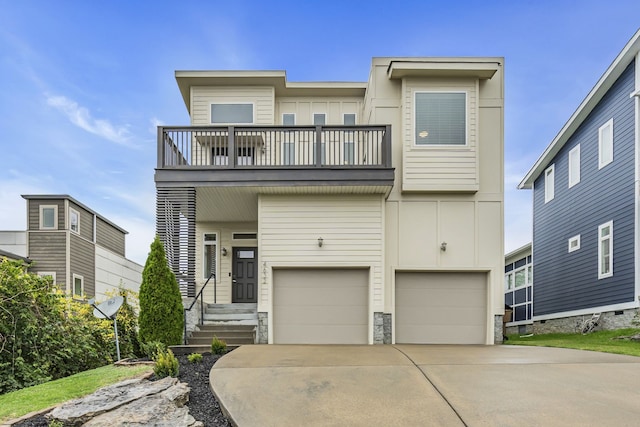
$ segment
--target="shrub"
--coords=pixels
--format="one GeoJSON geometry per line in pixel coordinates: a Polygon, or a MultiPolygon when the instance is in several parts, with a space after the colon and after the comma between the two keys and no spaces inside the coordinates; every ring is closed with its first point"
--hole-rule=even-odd
{"type": "Polygon", "coordinates": [[[211,346],[211,350],[213,354],[220,355],[225,354],[227,351],[227,346],[226,342],[217,338],[217,336],[214,336],[211,346]]]}
{"type": "Polygon", "coordinates": [[[188,361],[191,363],[198,363],[202,362],[203,358],[202,354],[198,353],[193,353],[189,355],[188,356],[188,361]]]}
{"type": "Polygon", "coordinates": [[[157,356],[161,353],[166,352],[167,348],[162,342],[156,341],[152,341],[150,342],[141,344],[141,348],[142,354],[151,359],[151,360],[155,360],[157,356]]]}
{"type": "Polygon", "coordinates": [[[168,265],[163,245],[157,235],[152,244],[142,275],[142,281],[140,289],[140,296],[139,335],[141,342],[159,341],[167,345],[177,345],[181,343],[183,330],[183,310],[182,299],[176,279],[168,265]]]}
{"type": "Polygon", "coordinates": [[[169,349],[165,351],[158,354],[155,360],[154,371],[155,375],[160,378],[163,378],[168,376],[177,377],[179,372],[179,363],[172,351],[169,349]]]}

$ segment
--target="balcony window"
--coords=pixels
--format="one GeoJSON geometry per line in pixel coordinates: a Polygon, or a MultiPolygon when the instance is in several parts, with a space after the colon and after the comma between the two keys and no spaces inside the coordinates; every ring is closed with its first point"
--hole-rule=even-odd
{"type": "Polygon", "coordinates": [[[313,118],[313,124],[316,125],[325,125],[326,123],[326,115],[323,113],[314,113],[313,118]]]}
{"type": "Polygon", "coordinates": [[[343,117],[343,124],[347,126],[352,126],[356,124],[356,114],[344,114],[343,117]]]}
{"type": "Polygon", "coordinates": [[[295,126],[295,114],[291,113],[284,113],[282,116],[282,122],[283,126],[295,126]]]}
{"type": "Polygon", "coordinates": [[[211,124],[251,124],[254,122],[253,111],[253,104],[211,104],[211,124]]]}
{"type": "Polygon", "coordinates": [[[423,146],[428,145],[466,145],[466,92],[416,92],[415,97],[415,144],[423,146]]]}

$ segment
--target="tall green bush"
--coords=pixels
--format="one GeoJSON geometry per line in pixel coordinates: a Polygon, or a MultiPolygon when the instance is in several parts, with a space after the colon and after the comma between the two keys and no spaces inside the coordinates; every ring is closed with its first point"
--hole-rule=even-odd
{"type": "Polygon", "coordinates": [[[140,301],[139,330],[140,341],[144,343],[158,340],[166,345],[177,345],[181,343],[183,331],[183,310],[182,299],[176,279],[168,265],[163,245],[157,236],[153,242],[143,271],[139,297],[140,301]]]}
{"type": "Polygon", "coordinates": [[[44,278],[27,272],[22,261],[11,261],[3,258],[0,262],[0,394],[107,364],[113,362],[115,351],[111,322],[94,318],[91,306],[73,300],[55,288],[49,278],[44,278]]]}

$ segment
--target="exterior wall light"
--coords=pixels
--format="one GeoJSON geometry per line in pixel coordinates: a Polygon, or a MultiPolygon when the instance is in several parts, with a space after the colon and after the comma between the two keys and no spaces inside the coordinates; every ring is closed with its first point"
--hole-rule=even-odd
{"type": "Polygon", "coordinates": [[[227,256],[228,251],[227,250],[224,246],[221,250],[222,256],[227,256]]]}
{"type": "Polygon", "coordinates": [[[324,238],[320,237],[318,239],[318,246],[321,247],[323,246],[323,239],[324,238]]]}
{"type": "Polygon", "coordinates": [[[441,251],[445,252],[447,248],[447,244],[446,242],[442,242],[440,248],[441,251]]]}

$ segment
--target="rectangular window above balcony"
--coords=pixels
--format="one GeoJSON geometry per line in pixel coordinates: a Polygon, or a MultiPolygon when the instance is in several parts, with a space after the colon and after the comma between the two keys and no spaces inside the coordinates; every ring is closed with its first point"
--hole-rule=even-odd
{"type": "Polygon", "coordinates": [[[211,106],[211,124],[250,124],[254,123],[254,108],[253,104],[221,104],[213,103],[211,106]]]}
{"type": "Polygon", "coordinates": [[[466,93],[446,92],[416,92],[415,97],[415,145],[466,145],[466,93]]]}

